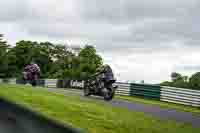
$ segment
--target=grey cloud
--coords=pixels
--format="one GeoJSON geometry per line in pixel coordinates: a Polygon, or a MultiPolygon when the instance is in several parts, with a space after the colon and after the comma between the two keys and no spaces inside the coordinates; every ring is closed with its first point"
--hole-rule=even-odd
{"type": "Polygon", "coordinates": [[[27,1],[25,0],[19,0],[21,1],[13,0],[9,0],[3,1],[4,0],[0,1],[0,21],[3,22],[1,21],[6,21],[10,22],[11,21],[15,21],[24,19],[25,15],[26,17],[27,9],[27,1]]]}
{"type": "Polygon", "coordinates": [[[36,0],[7,0],[7,2],[0,2],[1,7],[0,10],[0,21],[10,21],[18,25],[31,36],[47,36],[51,38],[65,39],[76,38],[86,40],[90,43],[96,45],[99,50],[118,51],[126,51],[129,49],[145,49],[156,50],[165,49],[172,46],[167,46],[167,42],[182,41],[187,45],[199,43],[200,31],[198,27],[200,19],[198,15],[200,5],[198,0],[154,0],[117,0],[88,0],[87,2],[82,0],[74,0],[70,6],[70,3],[63,0],[58,1],[54,0],[46,0],[42,1],[36,0]]]}
{"type": "Polygon", "coordinates": [[[179,65],[181,66],[176,66],[175,69],[177,70],[190,71],[200,71],[200,65],[179,65]]]}
{"type": "Polygon", "coordinates": [[[190,15],[192,14],[194,9],[196,5],[200,5],[198,0],[190,0],[192,1],[184,0],[167,0],[169,1],[161,0],[150,0],[152,1],[146,0],[117,0],[119,1],[113,0],[108,0],[110,1],[104,0],[100,0],[102,1],[96,0],[89,0],[88,2],[82,1],[82,15],[88,19],[101,20],[103,20],[102,19],[106,21],[110,20],[112,22],[117,22],[115,21],[122,22],[127,21],[129,24],[131,20],[135,21],[135,19],[142,18],[147,18],[145,17],[151,18],[170,17],[180,17],[190,15]]]}

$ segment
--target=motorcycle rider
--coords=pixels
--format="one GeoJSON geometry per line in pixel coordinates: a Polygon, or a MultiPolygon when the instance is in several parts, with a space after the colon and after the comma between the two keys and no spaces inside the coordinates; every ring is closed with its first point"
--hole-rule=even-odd
{"type": "Polygon", "coordinates": [[[31,86],[36,86],[37,82],[36,84],[38,77],[39,79],[40,73],[40,67],[33,61],[28,65],[24,68],[23,76],[25,77],[23,77],[26,82],[28,81],[29,82],[33,85],[31,86]]]}
{"type": "Polygon", "coordinates": [[[106,64],[101,67],[97,69],[97,73],[96,74],[98,75],[103,73],[104,75],[105,80],[107,81],[114,78],[114,76],[113,72],[111,68],[108,64],[106,64]]]}
{"type": "MultiPolygon", "coordinates": [[[[109,81],[114,79],[114,75],[112,70],[110,66],[107,64],[106,64],[102,66],[97,69],[97,73],[94,75],[97,75],[97,79],[96,77],[97,82],[95,83],[103,83],[101,82],[99,81],[102,80],[103,80],[104,84],[104,86],[108,86],[106,85],[110,82],[109,81]]],[[[101,84],[98,84],[98,86],[102,86],[101,84]]],[[[100,88],[102,87],[98,87],[100,88]]]]}
{"type": "Polygon", "coordinates": [[[85,81],[84,88],[84,94],[85,96],[94,95],[103,96],[105,100],[110,100],[114,97],[117,86],[113,86],[113,83],[115,83],[114,75],[112,70],[110,66],[106,64],[98,68],[97,69],[96,73],[89,78],[89,79],[85,81]]]}

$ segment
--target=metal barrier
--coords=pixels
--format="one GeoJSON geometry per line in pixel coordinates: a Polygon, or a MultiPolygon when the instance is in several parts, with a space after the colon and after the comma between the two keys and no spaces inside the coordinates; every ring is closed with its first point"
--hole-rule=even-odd
{"type": "Polygon", "coordinates": [[[114,84],[118,86],[118,87],[116,91],[117,96],[118,95],[121,95],[130,96],[130,84],[118,82],[114,84]]]}
{"type": "Polygon", "coordinates": [[[152,85],[139,84],[131,83],[131,88],[129,89],[131,89],[130,93],[131,91],[131,96],[137,95],[135,96],[141,96],[145,98],[151,98],[158,99],[159,101],[160,97],[160,95],[161,91],[160,93],[161,88],[160,86],[152,85]]]}
{"type": "Polygon", "coordinates": [[[57,86],[57,84],[58,80],[56,79],[45,79],[45,85],[43,86],[50,88],[56,88],[57,86]]]}
{"type": "Polygon", "coordinates": [[[169,87],[162,87],[161,90],[161,99],[159,100],[163,101],[175,103],[181,104],[194,106],[199,107],[200,107],[200,91],[196,90],[185,89],[181,88],[169,87]]]}

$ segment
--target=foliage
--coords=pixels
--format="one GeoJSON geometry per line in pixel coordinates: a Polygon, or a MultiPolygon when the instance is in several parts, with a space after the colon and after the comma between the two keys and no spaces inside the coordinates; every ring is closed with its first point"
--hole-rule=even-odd
{"type": "Polygon", "coordinates": [[[96,49],[92,46],[86,45],[80,52],[78,56],[79,56],[81,76],[80,77],[84,79],[85,78],[86,78],[91,75],[95,73],[100,66],[102,66],[103,62],[102,64],[102,58],[96,53],[96,49]]]}
{"type": "Polygon", "coordinates": [[[79,54],[75,55],[72,50],[68,47],[64,45],[60,44],[56,45],[49,42],[44,42],[38,43],[40,42],[27,41],[23,40],[16,43],[16,46],[13,47],[8,50],[8,46],[6,42],[2,41],[3,37],[1,34],[0,36],[0,78],[11,77],[21,77],[24,67],[32,61],[36,62],[40,67],[41,69],[41,78],[61,78],[80,79],[85,78],[90,75],[94,73],[95,73],[97,67],[101,66],[102,64],[102,58],[96,53],[96,49],[92,46],[87,45],[83,48],[81,50],[79,54]]]}
{"type": "Polygon", "coordinates": [[[162,82],[160,85],[164,86],[168,86],[182,88],[189,88],[190,86],[188,80],[187,81],[188,77],[187,76],[183,76],[180,74],[176,72],[172,72],[171,75],[171,82],[167,81],[162,82]]]}
{"type": "Polygon", "coordinates": [[[183,80],[182,75],[176,72],[172,72],[171,77],[172,81],[175,82],[179,80],[183,80]]]}
{"type": "Polygon", "coordinates": [[[0,34],[0,78],[5,78],[7,75],[6,70],[7,72],[7,54],[8,46],[6,41],[3,41],[3,36],[4,35],[0,34]]]}
{"type": "Polygon", "coordinates": [[[189,80],[190,86],[191,88],[198,89],[200,90],[200,72],[196,72],[198,73],[193,74],[190,78],[189,80]]]}
{"type": "Polygon", "coordinates": [[[163,86],[168,86],[182,88],[195,89],[199,89],[200,91],[200,72],[197,72],[193,74],[190,78],[188,76],[184,76],[176,72],[173,72],[171,75],[171,82],[169,81],[165,81],[159,84],[163,86]]]}

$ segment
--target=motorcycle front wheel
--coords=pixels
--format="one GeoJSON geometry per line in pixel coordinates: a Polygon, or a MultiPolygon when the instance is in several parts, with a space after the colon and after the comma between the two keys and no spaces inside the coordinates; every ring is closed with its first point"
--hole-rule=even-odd
{"type": "Polygon", "coordinates": [[[108,101],[112,100],[113,96],[111,91],[110,90],[105,88],[103,92],[103,96],[105,101],[108,101]]]}

